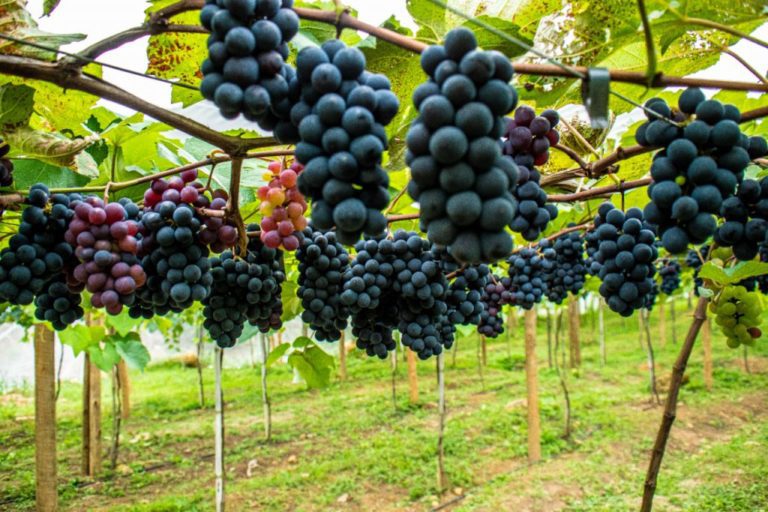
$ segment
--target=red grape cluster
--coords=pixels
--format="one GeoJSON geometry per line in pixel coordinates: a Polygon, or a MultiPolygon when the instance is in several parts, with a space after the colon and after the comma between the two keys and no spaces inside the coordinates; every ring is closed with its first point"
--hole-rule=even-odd
{"type": "Polygon", "coordinates": [[[268,167],[269,173],[264,176],[268,184],[259,188],[258,196],[261,201],[260,210],[264,216],[261,222],[261,241],[269,248],[276,249],[281,247],[288,251],[295,251],[299,245],[301,233],[307,226],[308,222],[304,215],[307,209],[307,204],[304,197],[297,188],[297,179],[304,167],[296,161],[288,169],[283,169],[283,165],[278,160],[270,163],[268,167]]]}
{"type": "Polygon", "coordinates": [[[75,255],[80,263],[72,270],[72,277],[92,294],[91,303],[96,308],[105,308],[108,313],[116,315],[122,311],[123,305],[131,305],[135,298],[134,292],[146,282],[146,275],[137,257],[140,247],[139,223],[135,220],[139,213],[138,207],[126,199],[116,203],[107,203],[95,196],[90,196],[84,199],[71,202],[70,207],[76,212],[64,236],[66,242],[75,247],[75,255]]]}
{"type": "Polygon", "coordinates": [[[505,154],[513,155],[526,154],[533,156],[533,166],[540,166],[548,163],[550,147],[556,145],[560,139],[559,132],[553,128],[559,123],[559,114],[553,110],[544,110],[541,115],[537,116],[534,109],[526,105],[522,105],[514,111],[514,117],[508,120],[507,128],[505,134],[505,154]]]}
{"type": "MultiPolygon", "coordinates": [[[[153,181],[150,187],[144,194],[144,205],[146,209],[157,210],[157,206],[166,201],[176,204],[187,204],[196,208],[202,208],[223,211],[227,204],[228,196],[227,192],[221,189],[213,191],[210,198],[205,194],[205,187],[197,181],[198,175],[197,170],[187,170],[179,175],[166,179],[157,179],[153,181]]],[[[230,247],[234,246],[237,241],[238,235],[236,227],[222,218],[201,215],[200,220],[203,225],[198,235],[200,242],[209,247],[214,252],[219,253],[230,247]]]]}

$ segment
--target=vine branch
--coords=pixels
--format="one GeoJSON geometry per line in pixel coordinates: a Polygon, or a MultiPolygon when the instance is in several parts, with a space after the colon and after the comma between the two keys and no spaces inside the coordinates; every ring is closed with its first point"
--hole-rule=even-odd
{"type": "Polygon", "coordinates": [[[645,177],[637,180],[622,182],[618,184],[602,187],[597,187],[570,194],[560,194],[548,195],[548,201],[553,202],[562,202],[564,203],[580,201],[594,197],[606,195],[617,192],[621,192],[649,185],[653,180],[649,177],[645,177]]]}

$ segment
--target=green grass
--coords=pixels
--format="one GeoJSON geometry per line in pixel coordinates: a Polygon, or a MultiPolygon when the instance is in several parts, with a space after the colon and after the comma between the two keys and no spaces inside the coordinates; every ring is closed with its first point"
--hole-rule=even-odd
{"type": "MultiPolygon", "coordinates": [[[[661,417],[661,407],[650,405],[645,352],[639,347],[636,319],[623,320],[608,314],[608,365],[602,367],[590,316],[582,318],[582,368],[566,372],[572,403],[573,435],[563,439],[564,402],[557,373],[547,365],[546,323],[540,318],[538,346],[543,462],[527,466],[525,387],[522,329],[488,343],[488,365],[478,372],[476,336],[459,340],[455,367],[452,354],[446,357],[448,420],[445,439],[446,469],[451,486],[441,501],[463,494],[452,510],[563,509],[577,511],[629,510],[638,508],[649,452],[661,417]]],[[[227,497],[231,510],[426,510],[439,501],[436,480],[437,391],[434,361],[419,362],[420,403],[409,405],[405,366],[401,354],[396,373],[396,408],[392,399],[392,371],[389,362],[370,360],[355,352],[348,359],[349,380],[315,392],[291,383],[292,374],[284,364],[270,368],[269,389],[273,407],[273,440],[264,443],[259,369],[245,368],[225,371],[227,497]]],[[[105,471],[96,482],[79,477],[81,386],[65,382],[58,406],[59,482],[62,510],[106,510],[140,512],[211,510],[213,495],[213,448],[212,369],[205,368],[206,409],[199,409],[196,371],[173,364],[157,364],[142,374],[132,373],[133,412],[123,431],[118,472],[105,471]]],[[[718,332],[714,332],[715,387],[710,393],[704,388],[700,345],[694,351],[658,489],[657,510],[757,511],[768,502],[768,447],[767,409],[768,350],[762,345],[751,351],[752,375],[741,369],[741,352],[728,349],[718,332]]],[[[29,388],[16,391],[0,404],[0,510],[19,511],[34,509],[33,405],[29,388]]],[[[668,317],[668,345],[656,348],[660,379],[667,379],[689,321],[684,304],[678,304],[677,346],[671,342],[671,323],[668,317]]],[[[109,384],[104,380],[104,453],[111,435],[109,384]]],[[[658,326],[651,330],[658,344],[658,326]]]]}

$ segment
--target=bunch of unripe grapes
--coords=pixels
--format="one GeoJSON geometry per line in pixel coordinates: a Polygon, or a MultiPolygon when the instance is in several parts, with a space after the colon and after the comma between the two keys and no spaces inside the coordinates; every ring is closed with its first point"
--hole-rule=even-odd
{"type": "Polygon", "coordinates": [[[299,248],[296,252],[299,273],[297,294],[301,301],[304,310],[301,315],[302,321],[315,331],[315,337],[321,341],[335,341],[340,339],[342,331],[346,328],[349,315],[348,307],[340,301],[344,285],[343,278],[349,267],[349,256],[343,246],[337,242],[333,232],[324,233],[308,228],[305,232],[299,248]]]}
{"type": "Polygon", "coordinates": [[[664,147],[655,155],[651,169],[652,182],[647,191],[652,201],[645,207],[645,219],[656,227],[664,248],[672,254],[682,253],[691,243],[701,244],[715,233],[717,225],[715,217],[720,215],[724,201],[733,196],[744,177],[744,170],[752,159],[768,154],[768,146],[762,137],[749,137],[741,132],[739,125],[741,114],[735,106],[723,104],[716,100],[707,100],[700,89],[690,88],[681,93],[677,109],[673,111],[663,99],[655,98],[646,102],[648,120],[636,131],[636,139],[640,145],[664,147]],[[679,126],[669,123],[667,119],[677,122],[679,126]]]}
{"type": "Polygon", "coordinates": [[[210,293],[203,301],[204,326],[212,337],[221,348],[229,348],[235,345],[242,333],[246,321],[268,331],[271,327],[275,303],[280,301],[281,284],[285,277],[279,266],[277,251],[264,246],[257,238],[249,244],[248,254],[243,258],[234,255],[231,251],[226,251],[219,256],[211,257],[211,274],[213,282],[210,293]]]}
{"type": "Polygon", "coordinates": [[[746,179],[740,183],[736,194],[723,201],[720,212],[724,221],[717,229],[712,240],[720,246],[732,248],[734,256],[739,260],[746,261],[754,259],[758,254],[760,245],[764,245],[768,231],[768,178],[763,178],[759,181],[746,179]]]}
{"type": "Polygon", "coordinates": [[[506,228],[513,220],[517,204],[512,193],[518,181],[518,171],[512,160],[502,157],[500,139],[506,127],[504,116],[513,109],[517,101],[516,91],[509,83],[514,73],[508,58],[499,52],[478,50],[474,34],[464,27],[448,31],[443,45],[430,46],[421,55],[421,67],[430,78],[413,92],[413,101],[419,115],[408,130],[406,162],[412,171],[407,191],[419,204],[420,227],[434,244],[443,247],[459,262],[473,264],[495,261],[506,257],[512,251],[512,239],[506,228]]]}
{"type": "Polygon", "coordinates": [[[164,209],[169,210],[170,204],[177,205],[187,205],[193,208],[193,212],[201,223],[200,229],[196,233],[199,241],[217,253],[235,245],[238,238],[238,233],[236,228],[231,222],[216,216],[201,215],[197,213],[200,208],[217,211],[224,211],[227,205],[228,195],[224,189],[218,189],[213,191],[210,198],[206,194],[205,187],[197,181],[199,172],[195,169],[185,171],[178,176],[171,177],[166,179],[160,178],[153,180],[150,186],[144,194],[144,209],[156,211],[165,203],[164,209]]]}
{"type": "Polygon", "coordinates": [[[338,241],[345,245],[353,245],[363,233],[373,236],[382,234],[386,228],[386,219],[381,212],[389,203],[389,177],[381,166],[382,155],[388,144],[385,127],[394,118],[399,108],[399,101],[391,89],[387,76],[365,72],[366,61],[363,53],[358,48],[348,48],[342,41],[330,40],[319,47],[306,47],[297,54],[297,80],[301,92],[300,99],[291,110],[291,117],[298,126],[300,141],[296,146],[295,158],[305,166],[298,180],[298,188],[312,203],[311,221],[318,230],[329,230],[335,226],[338,241]]]}
{"type": "Polygon", "coordinates": [[[519,174],[517,185],[512,192],[516,200],[517,208],[510,226],[512,230],[521,234],[526,241],[537,240],[549,221],[557,217],[558,211],[555,205],[547,203],[547,195],[539,184],[541,176],[536,166],[544,165],[549,160],[549,149],[560,141],[559,133],[555,128],[561,119],[556,111],[549,109],[537,116],[534,109],[526,105],[522,105],[515,110],[513,118],[508,119],[504,133],[503,152],[517,163],[519,174]]]}
{"type": "Polygon", "coordinates": [[[138,206],[126,199],[116,202],[105,203],[103,199],[95,196],[89,196],[79,200],[71,201],[70,206],[75,214],[70,222],[64,239],[74,247],[79,264],[72,270],[73,277],[91,293],[91,305],[97,308],[105,308],[108,313],[116,315],[122,311],[124,305],[132,305],[135,299],[135,292],[146,282],[146,275],[140,263],[138,256],[140,248],[140,225],[137,219],[140,212],[138,206]]]}
{"type": "Polygon", "coordinates": [[[491,274],[489,281],[484,287],[481,299],[483,306],[478,327],[478,332],[486,337],[495,338],[504,332],[504,320],[502,314],[502,308],[504,304],[508,304],[511,298],[508,288],[505,284],[509,285],[510,280],[508,277],[502,278],[491,274]]]}
{"type": "Polygon", "coordinates": [[[14,166],[10,159],[6,158],[6,157],[10,151],[10,146],[0,137],[0,187],[7,187],[13,185],[13,172],[14,166]]]}
{"type": "Polygon", "coordinates": [[[667,295],[671,295],[680,287],[681,281],[680,277],[682,268],[676,260],[672,259],[665,259],[660,262],[658,273],[661,278],[661,282],[660,291],[667,295]]]}
{"type": "Polygon", "coordinates": [[[584,259],[584,241],[581,235],[576,231],[562,235],[554,240],[553,248],[556,256],[551,273],[547,277],[547,288],[546,297],[553,302],[559,304],[566,298],[569,292],[576,297],[584,285],[587,272],[587,268],[584,259]]]}
{"type": "Polygon", "coordinates": [[[73,214],[69,206],[69,197],[62,194],[49,195],[48,188],[40,183],[32,186],[28,195],[17,233],[10,238],[8,246],[0,252],[0,299],[14,305],[30,305],[38,295],[45,292],[48,281],[54,277],[65,273],[73,258],[73,248],[63,239],[67,225],[73,214]]]}
{"type": "Polygon", "coordinates": [[[534,247],[525,247],[514,253],[507,260],[509,267],[508,274],[511,282],[506,287],[510,292],[509,304],[529,310],[533,308],[536,303],[540,303],[548,290],[548,277],[552,274],[555,264],[556,254],[549,240],[544,239],[534,247]]]}
{"type": "Polygon", "coordinates": [[[648,297],[654,288],[655,262],[658,256],[658,251],[655,245],[655,234],[644,221],[643,212],[637,208],[630,208],[626,213],[616,208],[610,203],[603,203],[599,208],[594,224],[595,228],[588,236],[596,240],[598,247],[592,266],[599,267],[597,275],[602,281],[599,291],[613,311],[623,316],[629,316],[636,310],[648,306],[648,297]]]}
{"type": "Polygon", "coordinates": [[[269,174],[265,175],[267,185],[260,187],[258,191],[258,196],[261,202],[260,210],[263,215],[261,223],[260,238],[266,246],[274,249],[281,248],[287,251],[295,251],[299,246],[301,233],[307,226],[307,221],[304,215],[307,209],[307,204],[297,185],[298,177],[303,169],[301,164],[294,162],[288,169],[283,169],[283,165],[277,161],[273,161],[268,166],[269,174]]]}
{"type": "Polygon", "coordinates": [[[204,76],[200,88],[203,97],[214,102],[224,117],[231,119],[242,113],[246,119],[257,122],[262,129],[274,132],[281,142],[288,143],[295,141],[295,129],[290,122],[289,115],[292,104],[289,98],[289,84],[295,76],[293,68],[285,63],[289,55],[288,43],[299,31],[299,18],[292,9],[293,0],[206,0],[206,4],[201,11],[201,24],[212,32],[208,39],[208,58],[202,63],[201,70],[204,76]]]}
{"type": "Polygon", "coordinates": [[[759,327],[762,322],[761,314],[763,310],[758,292],[751,292],[742,286],[727,286],[722,291],[717,299],[710,304],[709,309],[715,316],[715,321],[721,328],[727,339],[728,346],[735,349],[741,345],[753,346],[756,339],[762,337],[762,332],[759,327]]]}

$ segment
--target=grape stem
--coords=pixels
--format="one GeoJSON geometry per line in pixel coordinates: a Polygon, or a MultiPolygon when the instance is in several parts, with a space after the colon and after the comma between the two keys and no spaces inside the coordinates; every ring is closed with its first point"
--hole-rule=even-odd
{"type": "Polygon", "coordinates": [[[414,213],[410,214],[406,214],[392,215],[387,216],[387,223],[391,223],[410,220],[415,220],[419,218],[419,213],[414,213]]]}
{"type": "Polygon", "coordinates": [[[561,202],[565,203],[581,201],[585,199],[611,194],[615,192],[621,192],[649,185],[653,180],[649,177],[636,180],[624,182],[609,186],[593,188],[570,194],[556,194],[548,196],[548,201],[553,202],[561,202]]]}
{"type": "Polygon", "coordinates": [[[240,255],[245,256],[247,252],[248,238],[244,222],[239,207],[241,178],[243,163],[243,158],[234,158],[232,161],[229,196],[225,210],[227,218],[235,222],[238,233],[240,255]]]}

